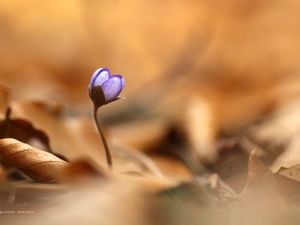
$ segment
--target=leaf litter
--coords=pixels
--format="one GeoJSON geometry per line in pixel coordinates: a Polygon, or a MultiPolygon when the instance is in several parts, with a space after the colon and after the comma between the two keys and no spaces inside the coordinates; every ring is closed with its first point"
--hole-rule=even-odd
{"type": "Polygon", "coordinates": [[[129,2],[121,1],[101,3],[82,1],[51,2],[45,3],[30,1],[34,5],[48,8],[40,14],[26,3],[5,0],[0,3],[1,7],[3,34],[0,39],[1,53],[0,74],[0,217],[4,224],[171,224],[265,224],[299,224],[300,188],[299,133],[300,129],[299,104],[300,85],[299,66],[299,31],[298,27],[300,4],[295,1],[275,2],[205,1],[175,1],[168,5],[168,10],[162,10],[162,2],[129,2]],[[114,166],[113,172],[107,169],[104,149],[91,116],[92,107],[87,95],[87,87],[92,71],[100,66],[99,62],[113,71],[121,71],[126,80],[124,94],[127,99],[103,108],[99,115],[104,124],[104,131],[111,149],[114,166]],[[58,15],[49,21],[53,12],[58,15]]]}

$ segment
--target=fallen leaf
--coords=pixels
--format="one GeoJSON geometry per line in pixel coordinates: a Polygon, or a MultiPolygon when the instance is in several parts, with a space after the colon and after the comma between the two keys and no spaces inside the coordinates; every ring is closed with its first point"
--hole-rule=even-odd
{"type": "Polygon", "coordinates": [[[67,162],[62,160],[54,155],[48,152],[34,148],[31,146],[14,139],[7,138],[5,139],[0,139],[0,157],[2,162],[6,165],[13,167],[15,167],[23,173],[32,179],[37,182],[46,183],[50,183],[55,182],[59,179],[59,174],[63,168],[65,168],[68,164],[67,162]]]}
{"type": "MultiPolygon", "coordinates": [[[[51,150],[56,154],[64,155],[68,160],[73,161],[82,158],[92,159],[94,163],[95,163],[103,168],[107,168],[107,165],[104,148],[93,121],[89,118],[84,117],[78,118],[74,118],[64,117],[62,107],[54,103],[49,102],[31,101],[20,101],[12,103],[12,119],[20,118],[30,121],[34,126],[38,130],[42,129],[46,133],[49,138],[51,150]]],[[[134,171],[142,173],[152,173],[159,176],[159,170],[151,160],[146,155],[115,140],[110,136],[106,129],[104,129],[108,143],[112,151],[112,155],[114,166],[114,171],[119,172],[134,171]]]]}
{"type": "Polygon", "coordinates": [[[158,167],[164,177],[174,180],[180,181],[182,182],[191,180],[194,175],[194,174],[183,162],[178,159],[176,159],[171,157],[155,154],[151,154],[150,157],[158,167]]]}
{"type": "Polygon", "coordinates": [[[132,121],[129,123],[119,123],[110,127],[110,132],[113,136],[117,138],[122,142],[139,150],[146,152],[152,151],[157,149],[166,139],[169,131],[167,123],[161,120],[152,119],[150,120],[132,121]]]}
{"type": "Polygon", "coordinates": [[[300,190],[300,174],[299,169],[300,171],[300,165],[294,165],[296,166],[292,166],[289,168],[280,168],[278,172],[274,174],[277,182],[277,187],[281,194],[289,198],[293,198],[294,197],[298,199],[297,201],[299,201],[300,200],[298,194],[300,190]]]}
{"type": "Polygon", "coordinates": [[[273,163],[271,167],[271,168],[273,172],[277,172],[279,171],[281,167],[288,168],[300,164],[300,156],[299,152],[300,144],[300,137],[292,135],[293,139],[290,139],[288,144],[287,146],[282,153],[273,163]]]}
{"type": "Polygon", "coordinates": [[[78,160],[73,162],[70,164],[61,171],[60,176],[63,182],[64,181],[78,183],[89,180],[92,180],[96,178],[109,178],[109,174],[107,170],[101,169],[95,165],[90,161],[86,160],[78,160]]]}
{"type": "Polygon", "coordinates": [[[248,164],[248,181],[246,186],[245,189],[274,189],[275,182],[272,171],[263,164],[258,157],[255,152],[255,150],[253,150],[250,154],[248,164]]]}
{"type": "Polygon", "coordinates": [[[7,107],[8,109],[9,100],[9,96],[10,92],[9,92],[8,88],[4,87],[5,86],[0,85],[0,119],[5,119],[6,115],[7,107]]]}
{"type": "Polygon", "coordinates": [[[248,176],[250,180],[252,179],[256,179],[258,177],[262,177],[268,172],[268,168],[263,164],[257,156],[256,154],[256,150],[253,150],[250,154],[248,164],[248,176]]]}
{"type": "Polygon", "coordinates": [[[28,142],[31,138],[36,138],[42,142],[50,152],[49,137],[41,130],[36,129],[31,123],[26,120],[16,118],[16,119],[10,119],[11,109],[7,107],[6,113],[6,117],[4,120],[0,121],[0,131],[1,129],[0,137],[3,138],[14,138],[22,142],[28,142]]]}
{"type": "Polygon", "coordinates": [[[279,172],[278,170],[278,174],[279,174],[286,177],[294,180],[298,182],[300,182],[300,165],[296,165],[289,168],[283,169],[282,168],[279,172]]]}

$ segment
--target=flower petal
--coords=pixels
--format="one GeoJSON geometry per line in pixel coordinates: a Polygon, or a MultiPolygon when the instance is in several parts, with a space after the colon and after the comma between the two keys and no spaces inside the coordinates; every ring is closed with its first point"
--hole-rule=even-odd
{"type": "Polygon", "coordinates": [[[121,77],[121,81],[122,91],[125,86],[125,79],[120,75],[114,75],[116,76],[120,76],[121,77]]]}
{"type": "Polygon", "coordinates": [[[89,87],[89,90],[94,87],[99,85],[100,86],[106,81],[108,80],[110,76],[110,72],[108,68],[98,68],[100,69],[96,70],[92,76],[89,87]]]}
{"type": "Polygon", "coordinates": [[[103,92],[105,96],[105,99],[107,103],[116,99],[121,92],[125,85],[125,81],[123,77],[119,75],[112,75],[107,81],[103,83],[102,88],[103,92]]]}

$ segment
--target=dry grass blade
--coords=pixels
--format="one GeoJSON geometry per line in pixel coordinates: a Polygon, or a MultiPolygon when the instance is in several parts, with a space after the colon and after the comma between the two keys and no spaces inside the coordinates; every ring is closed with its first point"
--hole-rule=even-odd
{"type": "Polygon", "coordinates": [[[69,164],[52,154],[32,147],[15,139],[8,138],[6,139],[0,139],[0,153],[1,161],[6,165],[10,166],[15,167],[36,182],[49,183],[57,181],[59,172],[69,164]]]}

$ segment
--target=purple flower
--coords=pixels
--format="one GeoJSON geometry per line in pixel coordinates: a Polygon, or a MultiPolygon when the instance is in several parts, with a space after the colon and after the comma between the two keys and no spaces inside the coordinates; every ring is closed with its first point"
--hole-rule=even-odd
{"type": "Polygon", "coordinates": [[[108,68],[98,68],[100,69],[96,70],[92,76],[89,86],[88,92],[90,97],[96,106],[100,107],[101,106],[110,102],[120,99],[118,96],[119,96],[125,85],[125,81],[123,77],[120,75],[110,75],[110,72],[108,68]]]}

